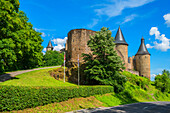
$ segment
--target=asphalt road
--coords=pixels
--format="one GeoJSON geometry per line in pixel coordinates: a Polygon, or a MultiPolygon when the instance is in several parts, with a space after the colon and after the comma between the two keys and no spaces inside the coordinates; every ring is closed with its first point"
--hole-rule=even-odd
{"type": "Polygon", "coordinates": [[[19,71],[11,72],[1,75],[0,76],[0,82],[3,82],[12,78],[13,77],[14,77],[20,74],[32,71],[37,70],[46,69],[50,68],[61,67],[59,66],[53,66],[49,67],[45,67],[41,68],[31,69],[19,71]]]}
{"type": "Polygon", "coordinates": [[[85,109],[76,111],[68,112],[69,113],[170,113],[170,102],[140,102],[142,103],[138,103],[123,105],[112,107],[103,107],[90,110],[85,109]]]}

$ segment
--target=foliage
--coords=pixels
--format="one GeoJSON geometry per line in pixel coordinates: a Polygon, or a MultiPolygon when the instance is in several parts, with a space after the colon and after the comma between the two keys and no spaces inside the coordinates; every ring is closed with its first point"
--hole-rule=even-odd
{"type": "Polygon", "coordinates": [[[107,28],[104,27],[100,30],[102,31],[97,31],[94,36],[90,36],[90,41],[89,39],[87,46],[91,48],[92,53],[86,54],[82,54],[84,58],[83,58],[85,62],[86,67],[84,71],[86,75],[86,81],[88,81],[87,85],[88,84],[105,84],[114,86],[115,91],[118,92],[123,90],[124,88],[124,84],[126,81],[126,77],[121,75],[119,72],[119,71],[123,71],[121,70],[125,68],[124,67],[120,57],[117,54],[115,50],[115,45],[113,37],[111,37],[111,31],[107,28]]]}
{"type": "Polygon", "coordinates": [[[121,73],[123,74],[121,75],[125,75],[127,77],[128,81],[134,85],[136,85],[145,90],[147,90],[147,86],[148,88],[151,83],[151,81],[147,78],[136,75],[126,71],[125,71],[121,73]]]}
{"type": "Polygon", "coordinates": [[[44,60],[43,66],[51,66],[62,65],[64,61],[64,53],[60,53],[57,51],[47,51],[43,57],[43,62],[44,60]]]}
{"type": "Polygon", "coordinates": [[[163,92],[165,92],[170,93],[170,78],[166,75],[168,74],[164,73],[161,75],[157,75],[155,78],[155,84],[156,88],[163,92]]]}
{"type": "Polygon", "coordinates": [[[32,87],[6,86],[0,86],[0,94],[1,92],[0,99],[0,111],[5,111],[18,110],[33,107],[49,104],[51,103],[65,101],[72,98],[81,97],[88,97],[93,95],[110,93],[113,92],[113,87],[109,86],[96,86],[78,87],[64,87],[66,88],[60,87],[54,87],[32,87]]]}
{"type": "Polygon", "coordinates": [[[43,47],[41,45],[42,41],[41,37],[41,33],[36,32],[33,28],[33,26],[29,21],[28,23],[28,19],[23,11],[19,11],[19,1],[17,0],[1,0],[0,3],[0,50],[0,73],[4,72],[5,71],[9,71],[19,69],[26,69],[36,67],[37,65],[41,65],[42,61],[42,54],[41,52],[43,47]]]}
{"type": "Polygon", "coordinates": [[[164,69],[162,72],[162,74],[165,74],[165,72],[170,79],[170,74],[169,70],[164,69]]]}

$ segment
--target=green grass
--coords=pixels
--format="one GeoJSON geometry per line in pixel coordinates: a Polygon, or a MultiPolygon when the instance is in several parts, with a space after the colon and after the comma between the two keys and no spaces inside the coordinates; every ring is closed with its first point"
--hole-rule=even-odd
{"type": "Polygon", "coordinates": [[[8,80],[4,82],[0,83],[0,85],[6,85],[21,86],[75,86],[77,85],[66,82],[65,83],[62,81],[56,80],[52,77],[49,75],[48,71],[56,68],[51,68],[49,69],[45,69],[33,71],[25,73],[18,75],[12,79],[10,80],[8,80]]]}

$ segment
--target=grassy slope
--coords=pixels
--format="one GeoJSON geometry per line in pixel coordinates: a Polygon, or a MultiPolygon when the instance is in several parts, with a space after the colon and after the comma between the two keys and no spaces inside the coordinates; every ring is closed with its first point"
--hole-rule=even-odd
{"type": "MultiPolygon", "coordinates": [[[[44,106],[40,106],[35,108],[31,108],[23,110],[17,111],[12,111],[15,112],[21,112],[19,113],[26,112],[56,112],[60,113],[68,111],[73,111],[79,109],[91,108],[100,107],[107,107],[125,104],[133,103],[137,102],[156,101],[170,101],[170,94],[160,92],[159,90],[155,89],[155,87],[153,85],[149,84],[147,90],[144,90],[139,87],[140,86],[134,85],[128,81],[126,84],[125,91],[119,94],[112,93],[103,95],[98,95],[85,98],[79,98],[69,99],[68,101],[57,103],[49,104],[44,106]]],[[[27,74],[30,76],[36,75],[36,72],[39,76],[42,74],[43,74],[44,75],[47,71],[48,70],[44,71],[40,70],[42,71],[37,71],[27,74]],[[32,74],[34,75],[31,75],[32,74]]],[[[50,81],[50,82],[55,82],[55,84],[51,83],[48,84],[50,84],[54,86],[56,83],[61,82],[61,85],[58,86],[60,86],[67,85],[63,83],[64,82],[53,80],[55,81],[50,81]]],[[[135,76],[133,75],[125,72],[124,74],[125,74],[128,76],[135,76]]],[[[48,80],[50,78],[49,75],[47,80],[46,82],[47,84],[49,81],[50,80],[48,80]]],[[[140,79],[141,77],[136,76],[140,79]]],[[[72,85],[74,84],[71,84],[67,83],[67,84],[72,85]]],[[[17,80],[16,78],[14,81],[17,80]]],[[[40,84],[43,85],[44,87],[44,84],[40,84]]],[[[23,77],[20,78],[23,79],[23,77]]],[[[146,78],[142,78],[143,79],[145,79],[146,78]]],[[[34,84],[36,83],[35,81],[34,84]]]]}
{"type": "Polygon", "coordinates": [[[4,82],[2,83],[0,83],[0,85],[6,85],[21,86],[76,86],[76,85],[66,82],[65,83],[62,81],[55,80],[54,78],[49,75],[48,71],[54,69],[52,68],[48,69],[45,69],[33,71],[26,73],[25,73],[18,75],[12,79],[4,82]]]}

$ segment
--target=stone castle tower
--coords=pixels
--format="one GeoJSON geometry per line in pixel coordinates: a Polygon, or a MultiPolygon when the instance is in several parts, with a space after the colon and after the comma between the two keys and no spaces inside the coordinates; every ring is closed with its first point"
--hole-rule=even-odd
{"type": "Polygon", "coordinates": [[[142,76],[146,76],[144,77],[150,78],[150,54],[147,49],[144,42],[144,38],[142,37],[140,46],[138,50],[138,51],[135,56],[136,62],[136,70],[139,71],[139,75],[142,76]]]}
{"type": "Polygon", "coordinates": [[[66,42],[66,46],[65,44],[66,49],[65,49],[67,52],[66,56],[66,60],[69,62],[77,62],[78,56],[79,54],[79,59],[81,63],[83,60],[82,56],[81,58],[82,53],[86,53],[86,54],[90,52],[91,52],[89,47],[87,45],[87,41],[89,40],[89,36],[92,35],[96,34],[95,33],[95,31],[84,29],[73,29],[75,30],[71,30],[68,34],[68,38],[66,42]]]}
{"type": "MultiPolygon", "coordinates": [[[[117,55],[118,54],[119,55],[125,64],[125,67],[128,67],[128,45],[124,38],[123,34],[119,26],[117,33],[116,34],[115,40],[116,46],[117,55]]],[[[126,69],[127,71],[127,68],[126,69]]]]}
{"type": "Polygon", "coordinates": [[[53,50],[53,47],[51,41],[49,41],[47,48],[46,46],[46,51],[53,50]]]}
{"type": "MultiPolygon", "coordinates": [[[[144,43],[144,39],[142,37],[141,42],[141,44],[138,51],[136,55],[128,58],[128,43],[126,42],[120,27],[119,27],[116,34],[115,39],[116,46],[115,49],[117,52],[117,53],[121,58],[125,65],[126,69],[126,71],[130,71],[132,73],[142,76],[144,76],[150,79],[150,54],[147,50],[147,49],[144,43]],[[135,70],[137,71],[134,71],[135,70]]],[[[68,34],[68,38],[66,42],[65,48],[66,54],[66,62],[69,63],[77,63],[78,56],[79,54],[79,58],[80,62],[83,62],[83,59],[81,55],[83,53],[87,53],[85,54],[91,53],[90,49],[87,45],[87,41],[89,40],[89,36],[95,34],[95,31],[84,29],[73,29],[75,30],[71,30],[68,34]]]]}

